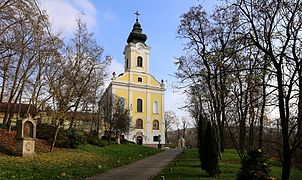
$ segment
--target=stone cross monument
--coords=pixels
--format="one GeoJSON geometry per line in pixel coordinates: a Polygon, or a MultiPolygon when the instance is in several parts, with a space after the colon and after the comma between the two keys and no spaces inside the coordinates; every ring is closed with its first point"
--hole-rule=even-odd
{"type": "Polygon", "coordinates": [[[17,133],[16,137],[17,141],[16,151],[17,155],[24,156],[26,156],[33,155],[35,151],[35,147],[36,129],[36,124],[34,120],[29,116],[29,117],[17,121],[17,133]]]}

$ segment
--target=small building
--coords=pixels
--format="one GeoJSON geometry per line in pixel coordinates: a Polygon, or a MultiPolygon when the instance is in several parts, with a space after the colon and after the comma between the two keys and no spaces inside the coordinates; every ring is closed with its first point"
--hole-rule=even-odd
{"type": "Polygon", "coordinates": [[[184,148],[185,146],[185,139],[182,137],[180,137],[178,141],[178,147],[184,148]]]}
{"type": "MultiPolygon", "coordinates": [[[[28,104],[22,104],[16,103],[18,104],[11,104],[12,107],[11,110],[12,115],[11,118],[12,125],[16,125],[17,120],[19,117],[24,118],[27,114],[28,111],[32,116],[37,110],[36,108],[28,104]]],[[[7,108],[9,104],[7,103],[0,103],[0,124],[3,124],[4,119],[7,112],[7,108]]]]}
{"type": "Polygon", "coordinates": [[[75,121],[74,122],[74,128],[80,129],[86,132],[96,132],[98,128],[98,126],[100,126],[98,119],[99,119],[99,115],[98,113],[86,112],[81,111],[79,112],[67,112],[65,119],[64,129],[70,128],[69,127],[71,120],[75,121]]]}

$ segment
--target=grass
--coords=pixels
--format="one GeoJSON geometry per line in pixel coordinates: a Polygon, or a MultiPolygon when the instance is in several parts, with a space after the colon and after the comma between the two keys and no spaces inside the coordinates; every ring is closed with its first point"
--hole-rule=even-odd
{"type": "MultiPolygon", "coordinates": [[[[213,178],[207,177],[206,173],[200,169],[200,164],[197,149],[191,149],[185,151],[177,157],[175,161],[171,163],[171,166],[165,169],[154,179],[157,180],[161,179],[161,176],[165,176],[165,180],[199,180],[203,179],[210,180],[219,179],[228,180],[232,180],[236,179],[236,175],[240,168],[240,159],[235,150],[225,150],[225,152],[222,159],[224,159],[220,163],[220,167],[221,173],[219,177],[213,178]]],[[[269,163],[271,166],[271,176],[277,179],[281,179],[281,169],[280,165],[276,161],[270,160],[269,163]]],[[[295,168],[291,168],[291,173],[290,180],[302,180],[302,172],[295,168]]]]}
{"type": "Polygon", "coordinates": [[[99,147],[88,145],[86,145],[76,150],[69,150],[52,153],[45,153],[37,154],[32,157],[24,157],[24,158],[0,154],[0,179],[20,179],[24,180],[31,179],[83,179],[106,171],[113,168],[118,167],[160,152],[161,151],[157,149],[134,145],[119,145],[116,144],[104,147],[99,147]]]}

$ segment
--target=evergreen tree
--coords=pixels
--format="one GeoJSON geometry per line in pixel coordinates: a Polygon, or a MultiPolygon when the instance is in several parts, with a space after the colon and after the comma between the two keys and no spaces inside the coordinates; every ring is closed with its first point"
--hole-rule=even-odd
{"type": "Polygon", "coordinates": [[[270,169],[267,163],[267,159],[263,152],[259,149],[257,150],[251,150],[248,152],[246,157],[241,161],[241,166],[239,174],[238,172],[237,180],[267,180],[272,179],[269,177],[269,173],[270,169]]]}
{"type": "Polygon", "coordinates": [[[204,149],[205,133],[207,125],[207,122],[205,118],[201,115],[200,115],[197,123],[198,139],[198,148],[199,156],[201,164],[201,169],[205,170],[206,167],[205,167],[203,162],[205,161],[206,153],[205,155],[204,149]]]}
{"type": "Polygon", "coordinates": [[[206,118],[202,116],[199,117],[198,125],[198,129],[199,149],[199,156],[201,164],[201,169],[205,170],[209,176],[213,177],[219,175],[220,173],[218,161],[218,154],[219,156],[217,140],[215,140],[214,131],[213,125],[209,122],[208,122],[206,118]]]}

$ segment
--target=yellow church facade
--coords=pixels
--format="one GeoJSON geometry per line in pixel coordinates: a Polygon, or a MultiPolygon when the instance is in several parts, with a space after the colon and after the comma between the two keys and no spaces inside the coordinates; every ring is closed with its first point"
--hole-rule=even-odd
{"type": "Polygon", "coordinates": [[[130,110],[130,114],[132,121],[132,128],[124,136],[124,138],[137,144],[156,147],[165,142],[165,132],[164,109],[164,94],[165,90],[163,81],[159,82],[150,74],[150,67],[149,63],[150,47],[145,44],[147,37],[146,35],[142,33],[142,28],[137,18],[132,30],[129,35],[124,51],[124,72],[116,76],[114,73],[110,84],[106,91],[125,99],[125,107],[130,110]]]}

